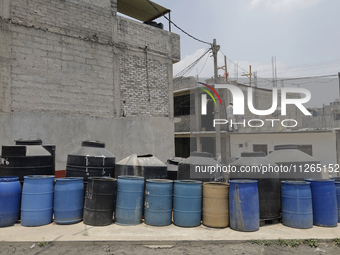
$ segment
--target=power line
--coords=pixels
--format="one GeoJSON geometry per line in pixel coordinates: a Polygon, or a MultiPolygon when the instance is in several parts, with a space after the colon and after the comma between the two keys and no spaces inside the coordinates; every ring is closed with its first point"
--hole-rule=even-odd
{"type": "MultiPolygon", "coordinates": [[[[227,57],[226,57],[227,59],[228,60],[233,64],[235,65],[240,69],[245,72],[248,72],[248,70],[246,70],[241,67],[237,64],[232,61],[232,60],[227,57]]],[[[268,81],[272,83],[272,80],[260,77],[257,76],[257,78],[260,78],[268,81]]],[[[221,49],[220,51],[223,55],[223,56],[227,56],[223,53],[221,49]]]]}
{"type": "Polygon", "coordinates": [[[206,64],[208,59],[209,59],[209,55],[208,54],[204,64],[202,68],[198,74],[198,77],[200,75],[204,68],[206,64]]]}
{"type": "Polygon", "coordinates": [[[195,40],[196,40],[202,43],[208,44],[208,45],[212,46],[212,44],[208,42],[206,42],[195,37],[191,35],[179,27],[173,22],[170,19],[163,15],[153,3],[148,0],[146,1],[153,6],[160,14],[172,24],[178,29],[183,32],[183,33],[187,35],[195,40]]]}
{"type": "MultiPolygon", "coordinates": [[[[276,79],[276,81],[282,81],[297,80],[304,79],[319,78],[323,78],[337,76],[339,75],[335,74],[328,74],[330,75],[326,75],[312,76],[302,77],[288,78],[276,79]]],[[[258,86],[265,87],[263,86],[268,86],[273,83],[273,81],[269,79],[261,77],[257,77],[258,79],[262,79],[270,83],[266,84],[267,85],[260,85],[258,86]]],[[[237,66],[238,68],[246,72],[249,72],[238,65],[237,66]]],[[[235,65],[236,65],[233,61],[228,58],[227,58],[229,61],[235,65]]],[[[223,55],[225,56],[225,54],[220,50],[223,55]]],[[[324,61],[323,62],[319,62],[319,63],[323,63],[328,61],[324,61]]],[[[331,60],[334,61],[339,61],[337,60],[331,60]]],[[[298,84],[292,84],[295,85],[300,85],[298,84]]],[[[307,81],[306,83],[308,83],[307,81]]]]}
{"type": "Polygon", "coordinates": [[[185,75],[193,69],[196,64],[197,66],[197,63],[211,50],[210,48],[208,49],[197,59],[188,66],[181,71],[173,77],[176,78],[174,79],[181,77],[185,76],[185,75]]]}
{"type": "MultiPolygon", "coordinates": [[[[297,68],[301,68],[300,70],[304,69],[308,70],[311,69],[333,66],[337,66],[340,64],[340,59],[334,59],[336,60],[331,60],[318,62],[305,64],[295,65],[280,67],[280,72],[287,70],[288,71],[292,69],[296,70],[297,68]],[[338,62],[339,64],[337,64],[338,62]],[[309,68],[310,67],[312,68],[309,68]]],[[[270,72],[273,70],[269,69],[260,69],[259,72],[270,72]]]]}

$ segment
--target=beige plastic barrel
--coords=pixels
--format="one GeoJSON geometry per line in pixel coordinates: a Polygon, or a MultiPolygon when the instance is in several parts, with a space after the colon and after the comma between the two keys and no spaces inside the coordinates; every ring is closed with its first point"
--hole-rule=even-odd
{"type": "Polygon", "coordinates": [[[203,185],[203,219],[202,221],[205,226],[221,228],[229,226],[229,183],[208,182],[204,182],[203,185]]]}

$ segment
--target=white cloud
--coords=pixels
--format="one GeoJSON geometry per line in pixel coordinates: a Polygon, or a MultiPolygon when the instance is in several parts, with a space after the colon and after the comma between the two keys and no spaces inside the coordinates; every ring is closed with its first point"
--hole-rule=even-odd
{"type": "Polygon", "coordinates": [[[323,0],[251,0],[248,4],[247,6],[249,10],[259,7],[265,6],[268,9],[274,11],[290,10],[307,8],[313,6],[322,1],[323,0]]]}

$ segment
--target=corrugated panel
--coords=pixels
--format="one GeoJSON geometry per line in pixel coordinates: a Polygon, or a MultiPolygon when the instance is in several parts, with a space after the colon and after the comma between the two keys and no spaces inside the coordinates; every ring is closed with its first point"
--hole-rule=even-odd
{"type": "Polygon", "coordinates": [[[151,21],[167,13],[171,11],[170,10],[153,2],[152,1],[153,5],[163,14],[161,14],[146,0],[118,0],[117,3],[117,8],[118,12],[133,18],[144,22],[149,21],[151,21]]]}

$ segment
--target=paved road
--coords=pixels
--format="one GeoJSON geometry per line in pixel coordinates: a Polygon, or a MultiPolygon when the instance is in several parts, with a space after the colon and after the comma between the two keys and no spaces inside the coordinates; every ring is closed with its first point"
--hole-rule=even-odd
{"type": "Polygon", "coordinates": [[[319,243],[317,248],[302,244],[297,247],[293,247],[275,244],[266,245],[262,244],[245,243],[231,244],[211,244],[196,242],[186,243],[182,243],[171,245],[157,245],[125,244],[121,244],[106,242],[62,242],[20,243],[7,243],[2,242],[0,245],[0,255],[14,254],[57,255],[73,254],[90,255],[132,254],[142,255],[169,254],[226,254],[230,255],[247,254],[264,254],[287,255],[294,254],[299,255],[304,254],[308,255],[313,254],[340,254],[340,247],[336,246],[332,243],[319,243]]]}

